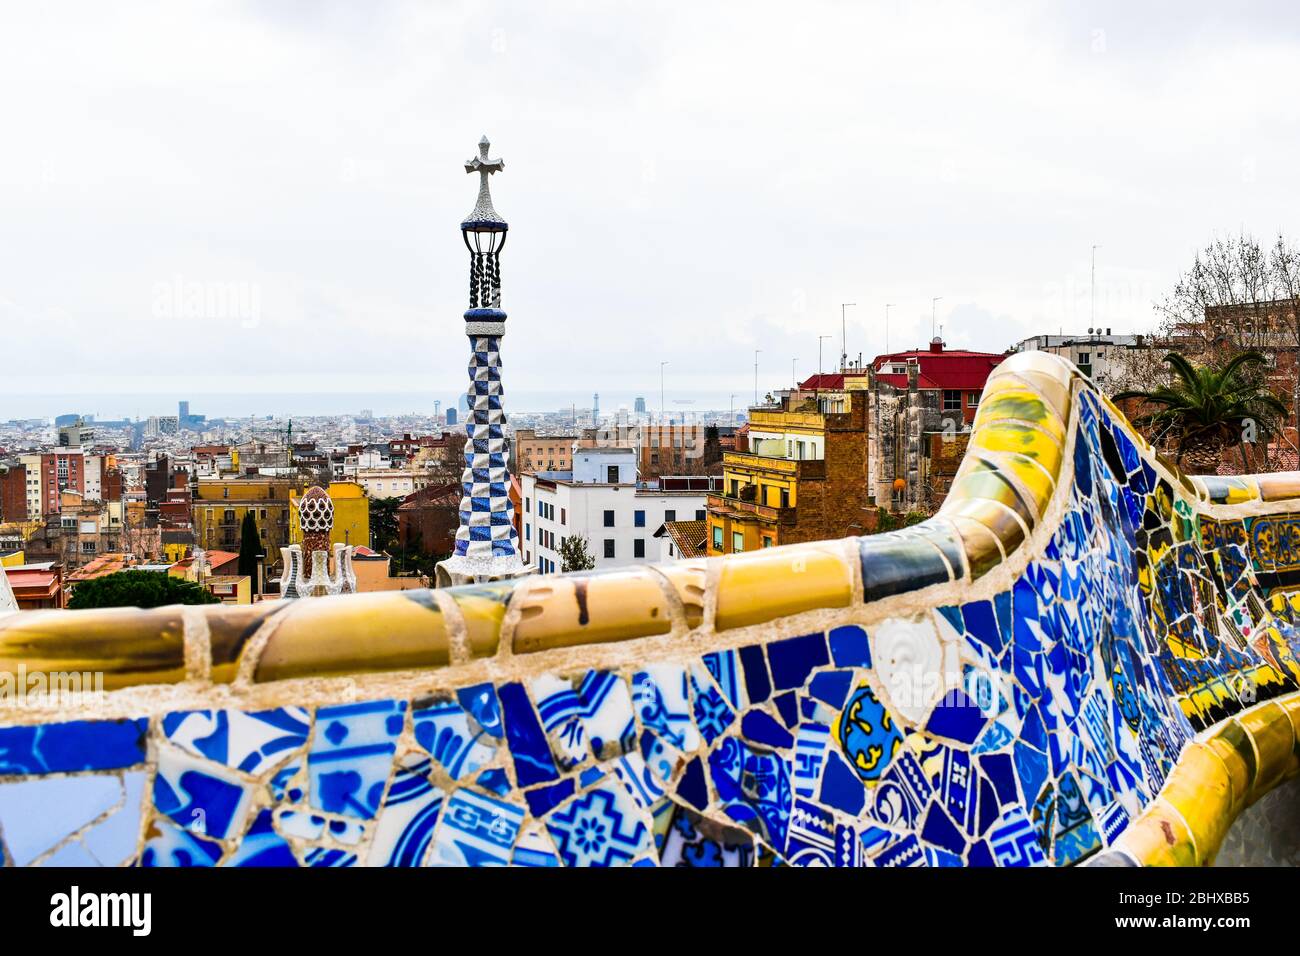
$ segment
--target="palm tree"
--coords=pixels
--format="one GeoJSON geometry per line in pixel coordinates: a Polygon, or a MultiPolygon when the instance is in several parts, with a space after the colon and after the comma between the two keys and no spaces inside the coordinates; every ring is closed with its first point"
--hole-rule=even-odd
{"type": "Polygon", "coordinates": [[[1204,469],[1220,459],[1225,448],[1235,445],[1241,450],[1243,466],[1247,463],[1245,446],[1248,431],[1253,430],[1252,440],[1267,440],[1279,433],[1288,413],[1287,407],[1261,384],[1259,377],[1249,373],[1268,362],[1266,356],[1254,350],[1238,354],[1222,365],[1194,365],[1175,351],[1165,355],[1163,361],[1170,367],[1171,381],[1151,391],[1132,390],[1116,393],[1113,400],[1137,399],[1158,408],[1134,418],[1134,424],[1151,430],[1153,442],[1173,444],[1180,468],[1185,457],[1198,469],[1204,469]]]}

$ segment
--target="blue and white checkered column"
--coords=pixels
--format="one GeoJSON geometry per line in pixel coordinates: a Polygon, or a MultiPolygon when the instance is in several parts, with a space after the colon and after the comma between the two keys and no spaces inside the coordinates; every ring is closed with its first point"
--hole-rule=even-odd
{"type": "Polygon", "coordinates": [[[506,559],[518,556],[513,507],[509,497],[510,478],[507,466],[502,395],[499,335],[475,335],[470,333],[473,350],[469,371],[471,384],[468,394],[470,413],[466,423],[465,468],[462,478],[462,496],[455,554],[472,559],[506,559]]]}
{"type": "Polygon", "coordinates": [[[474,308],[465,313],[466,329],[472,348],[468,396],[469,412],[466,422],[465,468],[463,472],[460,518],[453,555],[442,566],[452,581],[504,579],[527,573],[520,556],[514,522],[514,508],[509,496],[510,476],[508,471],[499,346],[504,333],[506,314],[495,308],[474,308]]]}

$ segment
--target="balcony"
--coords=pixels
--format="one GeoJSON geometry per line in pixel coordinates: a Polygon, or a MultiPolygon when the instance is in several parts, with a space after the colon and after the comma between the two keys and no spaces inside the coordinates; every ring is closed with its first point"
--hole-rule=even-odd
{"type": "Polygon", "coordinates": [[[754,472],[766,472],[789,476],[793,475],[798,479],[824,479],[826,475],[825,459],[795,459],[760,455],[751,453],[726,452],[723,459],[724,469],[754,472]]]}
{"type": "Polygon", "coordinates": [[[752,407],[749,420],[751,428],[761,430],[768,428],[775,430],[783,430],[789,427],[798,427],[822,430],[825,424],[825,419],[821,412],[815,409],[805,410],[785,410],[779,407],[770,408],[752,407]]]}
{"type": "Polygon", "coordinates": [[[710,513],[730,515],[735,518],[745,519],[750,518],[766,523],[782,526],[793,526],[796,522],[796,509],[792,507],[774,507],[723,494],[710,494],[707,498],[707,508],[710,513]]]}

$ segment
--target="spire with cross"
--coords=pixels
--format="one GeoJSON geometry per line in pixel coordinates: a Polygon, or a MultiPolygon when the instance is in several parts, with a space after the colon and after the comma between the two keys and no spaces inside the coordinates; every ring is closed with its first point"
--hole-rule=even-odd
{"type": "Polygon", "coordinates": [[[479,142],[479,155],[465,162],[466,173],[478,173],[480,177],[480,186],[476,205],[462,226],[498,226],[504,230],[507,224],[497,213],[493,207],[489,185],[489,175],[504,170],[504,162],[498,158],[489,158],[490,141],[484,135],[479,142]]]}
{"type": "Polygon", "coordinates": [[[470,254],[470,306],[464,314],[466,333],[470,340],[468,407],[458,527],[453,555],[436,566],[435,577],[438,586],[507,579],[531,573],[521,559],[510,489],[500,351],[508,316],[501,306],[500,254],[509,227],[493,208],[488,177],[504,168],[501,160],[489,158],[490,141],[484,136],[479,143],[479,155],[465,162],[466,172],[480,174],[480,189],[475,209],[461,225],[462,238],[470,254]]]}

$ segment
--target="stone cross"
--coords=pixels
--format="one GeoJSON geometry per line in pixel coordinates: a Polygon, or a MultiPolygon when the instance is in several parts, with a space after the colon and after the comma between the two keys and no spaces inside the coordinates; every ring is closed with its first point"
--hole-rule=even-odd
{"type": "Polygon", "coordinates": [[[489,158],[490,141],[484,135],[479,142],[479,155],[465,162],[466,173],[479,173],[481,178],[478,198],[476,205],[467,222],[504,222],[493,208],[489,188],[489,175],[504,169],[504,161],[498,158],[493,159],[489,158]]]}

